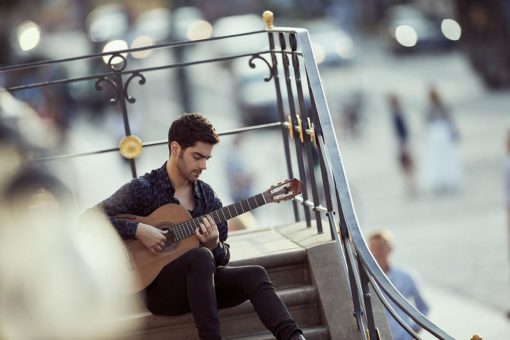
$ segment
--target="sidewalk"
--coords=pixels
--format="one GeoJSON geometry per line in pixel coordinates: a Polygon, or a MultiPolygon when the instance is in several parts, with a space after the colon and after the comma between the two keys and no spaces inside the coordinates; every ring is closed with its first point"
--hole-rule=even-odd
{"type": "MultiPolygon", "coordinates": [[[[435,323],[445,331],[456,339],[460,339],[469,340],[475,334],[482,336],[484,340],[501,340],[510,338],[510,321],[504,314],[466,297],[445,290],[433,285],[425,285],[425,293],[431,307],[431,311],[429,315],[431,321],[435,323]]],[[[436,339],[429,334],[422,333],[423,339],[436,339]]]]}

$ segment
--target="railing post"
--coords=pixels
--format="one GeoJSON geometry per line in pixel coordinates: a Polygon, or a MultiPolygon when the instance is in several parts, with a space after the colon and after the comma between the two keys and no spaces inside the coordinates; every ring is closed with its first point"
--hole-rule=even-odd
{"type": "MultiPolygon", "coordinates": [[[[273,27],[273,14],[270,10],[263,13],[263,20],[265,21],[266,29],[268,32],[269,45],[272,64],[272,73],[276,94],[277,105],[280,121],[285,121],[282,96],[281,92],[279,75],[278,70],[278,63],[275,51],[275,46],[274,33],[270,31],[273,27]]],[[[291,162],[290,149],[289,137],[286,133],[285,129],[281,129],[282,137],[284,145],[284,151],[285,153],[287,170],[289,178],[294,178],[292,166],[291,162]]],[[[298,205],[294,199],[292,202],[295,220],[297,223],[300,219],[298,205]]]]}
{"type": "MultiPolygon", "coordinates": [[[[280,43],[281,55],[283,62],[284,73],[286,82],[287,97],[290,113],[290,124],[295,127],[301,126],[298,122],[298,118],[294,101],[294,96],[292,86],[292,81],[289,68],[290,68],[290,64],[288,54],[286,41],[284,33],[279,33],[279,41],[280,43]]],[[[297,134],[294,138],[294,142],[299,173],[301,178],[300,178],[303,183],[303,190],[302,194],[303,200],[303,207],[307,226],[311,227],[311,215],[310,208],[305,204],[308,200],[308,182],[304,165],[302,146],[297,134]]],[[[297,133],[296,129],[293,130],[297,133]]]]}
{"type": "Polygon", "coordinates": [[[310,180],[312,194],[315,219],[318,233],[322,234],[323,232],[321,213],[318,208],[320,203],[315,174],[314,153],[313,146],[312,135],[308,135],[307,131],[312,128],[313,124],[311,122],[307,109],[303,92],[300,63],[297,53],[297,39],[295,33],[289,33],[289,43],[292,53],[292,66],[294,70],[294,76],[295,80],[301,119],[300,120],[299,131],[300,140],[303,145],[304,150],[306,154],[306,158],[308,165],[308,176],[310,180]],[[306,129],[305,124],[309,125],[306,129]]]}
{"type": "MultiPolygon", "coordinates": [[[[121,95],[120,101],[119,99],[123,120],[124,126],[125,136],[131,136],[131,132],[128,115],[126,101],[124,95],[121,95]]],[[[117,70],[113,77],[116,84],[121,94],[124,94],[127,89],[125,89],[122,79],[122,76],[117,70]]],[[[133,159],[129,159],[132,175],[133,179],[137,177],[136,165],[134,157],[133,159]]]]}
{"type": "Polygon", "coordinates": [[[365,270],[362,263],[358,257],[358,270],[360,274],[360,278],[363,296],[364,301],[365,313],[367,321],[367,330],[370,340],[381,340],[379,332],[375,324],[372,306],[370,289],[369,288],[369,279],[365,270]]]}

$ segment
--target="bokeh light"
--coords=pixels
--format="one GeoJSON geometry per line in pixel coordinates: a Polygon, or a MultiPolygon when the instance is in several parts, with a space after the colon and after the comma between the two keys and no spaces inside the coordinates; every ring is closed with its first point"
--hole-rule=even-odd
{"type": "MultiPolygon", "coordinates": [[[[108,42],[104,47],[102,52],[104,53],[108,52],[112,52],[124,50],[128,49],[128,45],[126,41],[122,40],[115,40],[108,42]]],[[[114,65],[118,64],[122,62],[122,58],[117,57],[113,58],[112,63],[114,65]]],[[[111,57],[111,55],[106,55],[102,57],[104,62],[106,65],[111,57]]],[[[122,56],[125,57],[127,56],[127,53],[121,53],[122,56]]]]}
{"type": "Polygon", "coordinates": [[[197,40],[210,38],[211,37],[213,32],[213,28],[211,24],[207,21],[203,20],[198,20],[191,24],[189,28],[188,27],[187,35],[188,39],[193,40],[197,40]]]}
{"type": "Polygon", "coordinates": [[[443,34],[446,38],[450,40],[455,41],[459,40],[462,34],[462,30],[460,24],[459,26],[458,22],[452,19],[444,19],[441,24],[441,30],[443,34]]]}
{"type": "Polygon", "coordinates": [[[399,25],[395,30],[395,37],[398,43],[406,47],[411,47],[415,46],[418,40],[418,38],[416,30],[412,27],[408,25],[399,25]]]}
{"type": "MultiPolygon", "coordinates": [[[[152,46],[154,45],[154,41],[151,37],[146,35],[136,37],[131,44],[131,48],[133,49],[152,46]]],[[[132,56],[137,59],[143,59],[147,57],[152,54],[152,50],[151,49],[147,49],[145,50],[135,51],[131,53],[132,56]]]]}
{"type": "Polygon", "coordinates": [[[40,41],[41,33],[39,26],[35,22],[31,21],[26,21],[19,25],[17,32],[19,47],[24,51],[28,51],[34,49],[38,45],[40,41]]]}
{"type": "Polygon", "coordinates": [[[347,59],[351,59],[355,57],[356,55],[356,47],[353,40],[350,37],[346,36],[345,37],[339,38],[336,43],[336,50],[339,55],[343,58],[347,59]]]}

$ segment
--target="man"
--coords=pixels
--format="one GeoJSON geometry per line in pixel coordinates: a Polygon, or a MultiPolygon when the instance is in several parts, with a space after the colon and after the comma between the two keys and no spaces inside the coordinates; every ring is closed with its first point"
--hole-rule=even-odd
{"type": "Polygon", "coordinates": [[[229,247],[225,242],[227,238],[227,224],[224,222],[217,225],[210,215],[205,215],[223,206],[211,187],[199,179],[200,174],[206,169],[206,164],[212,155],[213,146],[219,142],[219,138],[210,122],[200,113],[192,113],[183,115],[172,123],[168,135],[169,159],[162,167],[131,181],[98,205],[109,217],[123,239],[137,238],[155,255],[163,249],[165,240],[165,232],[151,225],[118,219],[113,216],[127,213],[142,216],[146,216],[162,205],[169,203],[179,204],[190,212],[193,217],[205,216],[195,234],[201,246],[191,250],[165,266],[156,278],[145,290],[145,299],[147,307],[153,314],[176,315],[192,312],[200,339],[221,339],[217,309],[234,306],[250,299],[261,321],[278,339],[304,339],[301,331],[276,293],[265,269],[259,266],[227,267],[230,258],[229,247]]]}
{"type": "MultiPolygon", "coordinates": [[[[422,296],[415,281],[411,275],[406,271],[390,264],[389,257],[392,251],[393,247],[392,237],[389,231],[385,230],[381,230],[373,233],[369,236],[369,249],[381,268],[398,291],[407,299],[416,306],[416,307],[422,314],[427,315],[429,308],[422,296]]],[[[387,313],[390,327],[394,340],[411,340],[412,338],[403,327],[401,327],[393,317],[387,313]]],[[[421,328],[417,324],[390,300],[391,307],[396,311],[400,318],[416,332],[419,332],[421,328]]]]}

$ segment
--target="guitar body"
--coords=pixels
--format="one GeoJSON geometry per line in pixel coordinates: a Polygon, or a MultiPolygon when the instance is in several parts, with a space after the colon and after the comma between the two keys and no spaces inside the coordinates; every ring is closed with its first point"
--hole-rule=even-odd
{"type": "MultiPolygon", "coordinates": [[[[134,239],[124,241],[128,257],[128,269],[136,274],[135,293],[147,287],[156,277],[163,268],[163,267],[190,250],[199,246],[199,240],[194,234],[184,239],[174,242],[170,239],[162,251],[156,254],[149,251],[141,241],[134,239]]],[[[186,209],[179,205],[175,204],[166,204],[155,210],[149,215],[144,217],[133,215],[119,215],[114,218],[121,219],[147,224],[163,230],[168,229],[170,234],[176,224],[190,220],[192,217],[186,209]]]]}

